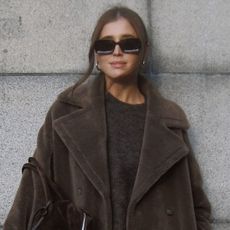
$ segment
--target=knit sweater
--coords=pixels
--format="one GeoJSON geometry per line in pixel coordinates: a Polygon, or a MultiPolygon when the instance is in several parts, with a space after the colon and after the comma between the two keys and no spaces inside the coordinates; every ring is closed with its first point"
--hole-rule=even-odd
{"type": "Polygon", "coordinates": [[[111,195],[113,219],[113,230],[126,230],[126,214],[129,201],[137,172],[142,143],[145,119],[146,107],[145,103],[141,104],[129,104],[122,102],[107,92],[105,97],[106,101],[107,130],[107,138],[108,158],[110,177],[111,195]]]}

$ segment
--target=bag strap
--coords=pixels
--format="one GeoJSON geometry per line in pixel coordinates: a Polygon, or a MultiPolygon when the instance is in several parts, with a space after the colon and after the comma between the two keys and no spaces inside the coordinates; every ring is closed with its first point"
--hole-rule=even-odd
{"type": "Polygon", "coordinates": [[[58,186],[46,175],[44,171],[39,164],[39,163],[34,157],[30,157],[28,160],[28,163],[25,163],[22,168],[22,173],[24,170],[25,169],[29,169],[33,171],[38,174],[42,183],[42,184],[46,199],[46,202],[53,201],[54,199],[54,198],[53,194],[54,192],[58,199],[63,199],[63,197],[60,192],[58,186]]]}
{"type": "MultiPolygon", "coordinates": [[[[51,180],[51,178],[46,175],[44,171],[39,164],[39,162],[33,157],[28,158],[28,163],[25,163],[22,168],[23,173],[24,169],[28,169],[34,171],[39,177],[41,181],[45,195],[46,199],[46,204],[44,207],[40,208],[36,211],[34,215],[31,223],[33,224],[35,216],[36,216],[38,212],[44,212],[39,220],[36,224],[35,226],[32,226],[32,230],[36,230],[40,225],[40,224],[43,220],[44,216],[45,216],[49,206],[55,201],[60,199],[64,201],[63,196],[60,192],[60,190],[55,182],[51,180]],[[54,198],[53,193],[55,193],[56,197],[56,199],[54,198]]],[[[81,226],[81,230],[86,230],[89,223],[92,219],[92,217],[88,215],[85,211],[81,210],[83,215],[82,225],[81,226]]]]}

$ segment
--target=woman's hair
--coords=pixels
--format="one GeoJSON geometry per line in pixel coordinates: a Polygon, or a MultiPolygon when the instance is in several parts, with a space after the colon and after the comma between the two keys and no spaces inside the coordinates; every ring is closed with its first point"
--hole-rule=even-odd
{"type": "Polygon", "coordinates": [[[90,46],[88,54],[89,64],[87,69],[85,73],[82,78],[78,81],[78,84],[80,84],[86,80],[90,75],[94,69],[95,59],[94,44],[97,39],[99,39],[102,30],[105,25],[106,24],[117,20],[120,18],[124,18],[129,21],[129,22],[133,27],[137,34],[139,39],[141,40],[142,46],[141,52],[139,53],[140,57],[140,61],[141,59],[143,61],[145,53],[144,47],[148,44],[148,37],[147,33],[146,28],[141,18],[137,13],[130,9],[126,7],[120,6],[115,6],[104,12],[98,20],[92,35],[91,40],[90,46]]]}

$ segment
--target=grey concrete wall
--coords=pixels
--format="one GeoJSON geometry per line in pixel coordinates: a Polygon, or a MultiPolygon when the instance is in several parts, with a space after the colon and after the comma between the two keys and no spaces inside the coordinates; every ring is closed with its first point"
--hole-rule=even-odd
{"type": "Polygon", "coordinates": [[[98,16],[102,11],[112,4],[121,2],[139,12],[147,25],[152,47],[150,64],[148,68],[149,75],[158,86],[163,95],[175,101],[183,107],[188,116],[191,126],[189,134],[196,156],[200,164],[204,180],[204,186],[213,207],[213,230],[230,230],[230,182],[228,178],[230,171],[230,144],[229,140],[230,126],[229,116],[230,112],[230,64],[230,33],[229,18],[230,2],[225,0],[200,0],[192,1],[188,0],[120,1],[111,1],[101,0],[96,2],[91,0],[78,1],[42,0],[38,1],[14,0],[0,0],[0,176],[0,227],[3,222],[11,205],[21,177],[21,167],[28,157],[32,155],[36,144],[37,133],[44,120],[45,114],[58,93],[68,86],[74,83],[84,70],[87,64],[87,51],[89,44],[89,38],[98,16]]]}
{"type": "Polygon", "coordinates": [[[31,73],[38,72],[82,72],[86,66],[87,60],[87,55],[78,55],[81,54],[86,54],[89,44],[89,38],[98,16],[101,12],[109,6],[121,2],[128,5],[139,12],[148,26],[149,32],[152,38],[154,67],[155,71],[164,72],[175,72],[226,73],[230,72],[230,53],[228,47],[230,47],[230,39],[229,41],[230,29],[229,24],[230,16],[229,12],[230,6],[230,1],[224,0],[197,0],[193,1],[187,0],[151,0],[138,1],[136,0],[111,1],[101,0],[96,1],[92,0],[82,1],[42,0],[38,1],[32,0],[29,2],[26,0],[0,0],[0,72],[27,72],[31,73]]]}
{"type": "Polygon", "coordinates": [[[229,37],[230,33],[230,28],[229,24],[230,16],[229,12],[230,6],[230,1],[222,0],[171,0],[153,0],[152,3],[151,19],[153,30],[153,35],[152,39],[154,46],[154,54],[156,61],[157,70],[161,72],[180,72],[219,73],[228,73],[230,69],[229,61],[230,53],[229,51],[230,43],[229,37]]]}
{"type": "Polygon", "coordinates": [[[120,2],[125,4],[129,1],[129,6],[139,11],[144,20],[147,21],[147,17],[146,13],[147,7],[147,2],[135,0],[130,1],[126,0],[120,1],[110,0],[109,2],[105,0],[96,1],[94,0],[82,1],[70,0],[66,1],[60,0],[33,0],[29,2],[26,0],[16,0],[12,1],[4,0],[0,0],[0,72],[15,73],[35,73],[71,72],[83,72],[87,63],[87,52],[91,34],[99,14],[110,6],[120,2]]]}

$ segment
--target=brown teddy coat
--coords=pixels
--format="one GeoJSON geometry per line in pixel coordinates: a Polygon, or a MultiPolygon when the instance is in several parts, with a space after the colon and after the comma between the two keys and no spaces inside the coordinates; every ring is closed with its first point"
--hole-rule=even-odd
{"type": "MultiPolygon", "coordinates": [[[[194,157],[187,136],[188,122],[183,111],[177,104],[163,98],[145,77],[140,76],[139,81],[141,90],[146,98],[147,108],[143,142],[137,174],[127,212],[126,225],[126,230],[210,230],[210,205],[202,188],[202,181],[198,165],[194,157]]],[[[71,87],[60,94],[48,112],[44,125],[40,129],[37,141],[37,147],[34,155],[48,175],[61,187],[67,198],[72,200],[77,206],[83,209],[93,217],[93,230],[111,230],[112,217],[106,143],[106,125],[104,100],[105,84],[104,77],[98,74],[77,87],[71,87]]],[[[33,173],[25,170],[13,205],[4,225],[4,230],[26,230],[32,214],[43,204],[41,191],[33,173]]]]}

